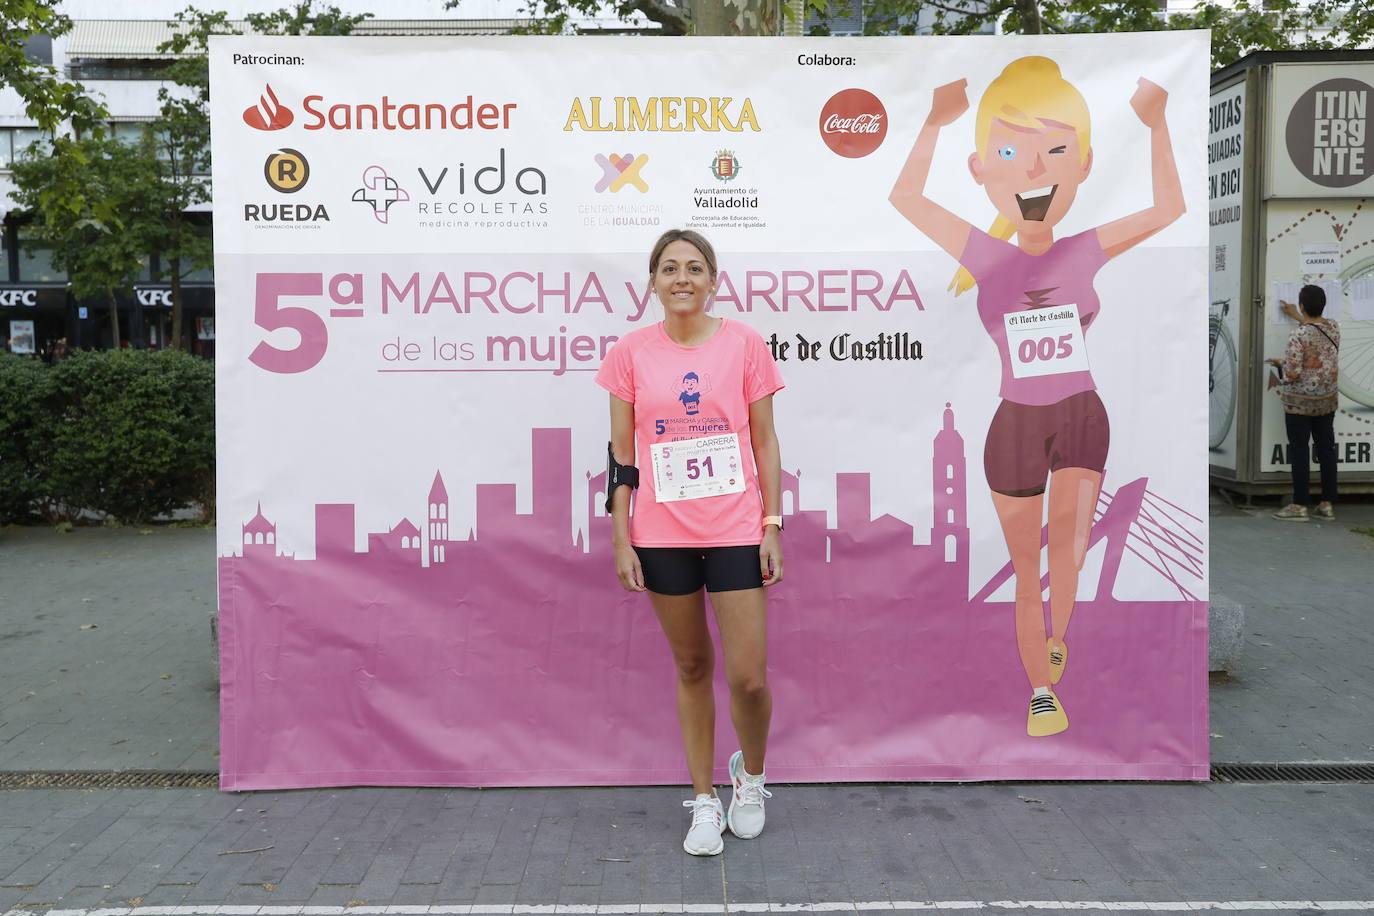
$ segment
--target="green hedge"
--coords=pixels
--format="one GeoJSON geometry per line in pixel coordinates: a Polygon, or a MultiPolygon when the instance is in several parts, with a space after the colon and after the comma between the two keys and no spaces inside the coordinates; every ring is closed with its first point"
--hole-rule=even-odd
{"type": "Polygon", "coordinates": [[[78,353],[52,367],[10,356],[0,358],[0,436],[0,521],[28,521],[37,516],[53,521],[91,511],[123,523],[140,523],[196,503],[213,514],[214,474],[214,369],[211,363],[178,351],[121,350],[78,353]]]}

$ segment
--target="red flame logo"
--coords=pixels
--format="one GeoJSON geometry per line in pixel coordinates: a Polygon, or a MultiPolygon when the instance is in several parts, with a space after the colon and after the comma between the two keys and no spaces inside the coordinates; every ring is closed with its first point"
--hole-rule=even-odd
{"type": "Polygon", "coordinates": [[[294,121],[294,115],[290,109],[281,104],[268,83],[265,88],[265,92],[260,98],[257,105],[247,108],[243,113],[243,119],[246,124],[258,130],[273,131],[287,127],[294,121]]]}

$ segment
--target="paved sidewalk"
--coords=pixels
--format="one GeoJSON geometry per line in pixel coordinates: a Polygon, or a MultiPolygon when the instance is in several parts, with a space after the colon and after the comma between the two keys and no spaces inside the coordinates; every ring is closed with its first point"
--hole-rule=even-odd
{"type": "Polygon", "coordinates": [[[1239,668],[1229,680],[1213,684],[1210,694],[1212,760],[1219,762],[1374,761],[1374,538],[1351,530],[1360,527],[1374,535],[1374,499],[1339,505],[1337,522],[1282,523],[1269,517],[1272,509],[1244,511],[1214,505],[1211,521],[1211,592],[1241,603],[1245,609],[1245,642],[1239,668]]]}
{"type": "Polygon", "coordinates": [[[0,910],[180,905],[222,914],[224,906],[397,906],[421,914],[426,906],[567,905],[582,913],[600,905],[649,904],[649,911],[691,903],[717,913],[742,904],[870,904],[996,901],[1359,901],[1374,911],[1374,835],[1368,822],[1374,786],[1187,785],[843,786],[777,787],[763,836],[747,842],[727,836],[723,855],[696,859],[680,850],[685,818],[677,788],[510,790],[364,789],[225,794],[206,791],[16,792],[0,794],[0,910]]]}
{"type": "Polygon", "coordinates": [[[78,528],[63,534],[50,528],[0,529],[0,771],[144,769],[218,771],[218,689],[208,620],[215,607],[214,533],[208,529],[150,528],[78,528]]]}

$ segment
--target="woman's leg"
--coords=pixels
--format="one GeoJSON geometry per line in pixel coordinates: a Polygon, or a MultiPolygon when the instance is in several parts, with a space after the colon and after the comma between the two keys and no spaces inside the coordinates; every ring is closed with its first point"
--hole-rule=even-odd
{"type": "Polygon", "coordinates": [[[1322,494],[1322,502],[1328,504],[1333,503],[1336,498],[1337,459],[1334,432],[1334,413],[1310,417],[1311,432],[1321,476],[1322,494]]]}
{"type": "Polygon", "coordinates": [[[1308,503],[1310,496],[1310,465],[1309,438],[1312,431],[1311,418],[1304,415],[1285,412],[1285,424],[1289,447],[1289,453],[1293,486],[1293,504],[1305,507],[1308,503]]]}
{"type": "Polygon", "coordinates": [[[755,774],[763,774],[772,709],[772,699],[767,677],[767,599],[764,587],[715,592],[710,597],[720,631],[727,683],[729,687],[731,716],[744,756],[745,772],[755,774]]]}
{"type": "Polygon", "coordinates": [[[1049,687],[1051,680],[1046,641],[1044,610],[1040,580],[1041,523],[1043,508],[1043,495],[1016,497],[994,492],[992,497],[1008,547],[1015,576],[1015,613],[1018,650],[1031,688],[1049,687]]]}
{"type": "Polygon", "coordinates": [[[1102,479],[1102,472],[1079,468],[1065,468],[1052,472],[1050,477],[1048,525],[1048,557],[1052,635],[1055,645],[1062,645],[1075,604],[1079,578],[1086,554],[1102,479]]]}
{"type": "Polygon", "coordinates": [[[676,688],[677,710],[684,747],[695,794],[714,794],[713,772],[714,702],[712,684],[714,654],[706,621],[703,590],[687,595],[666,595],[650,592],[650,599],[669,643],[676,667],[676,688]]]}

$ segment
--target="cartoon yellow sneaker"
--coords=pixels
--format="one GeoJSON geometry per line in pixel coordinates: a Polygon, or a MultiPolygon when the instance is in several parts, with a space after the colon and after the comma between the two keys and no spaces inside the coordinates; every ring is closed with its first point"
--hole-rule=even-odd
{"type": "Polygon", "coordinates": [[[1066,644],[1055,645],[1052,637],[1047,642],[1052,686],[1059,683],[1066,667],[1068,654],[1066,644]]]}
{"type": "Polygon", "coordinates": [[[1027,724],[1027,734],[1032,737],[1042,737],[1057,734],[1066,730],[1069,724],[1065,710],[1056,695],[1047,687],[1034,689],[1030,702],[1027,724]]]}

